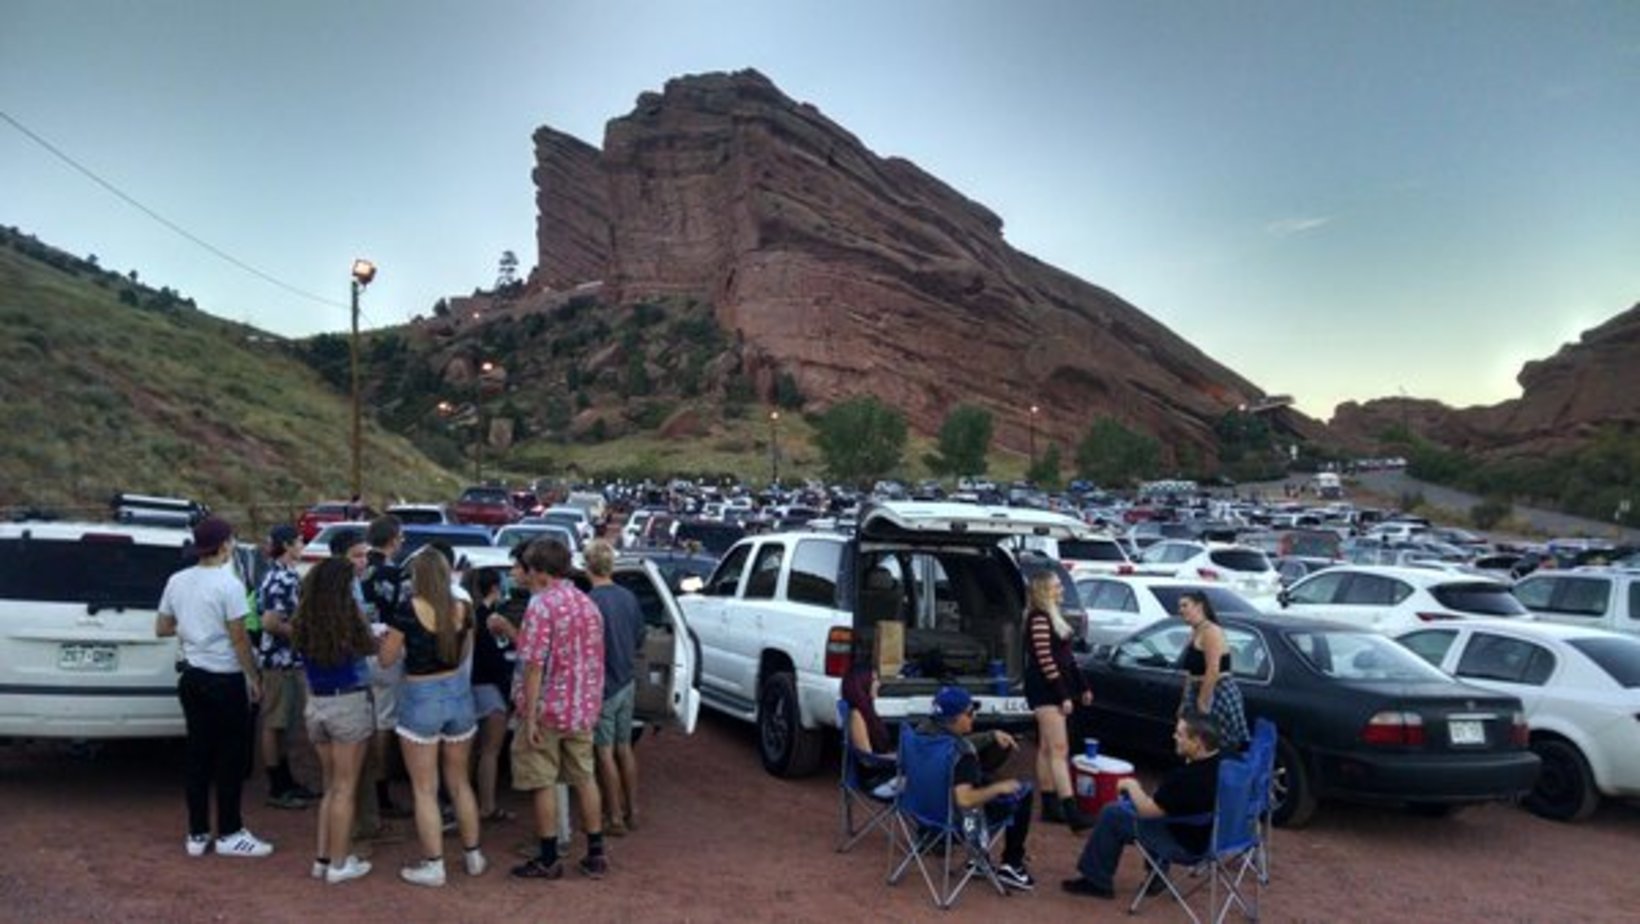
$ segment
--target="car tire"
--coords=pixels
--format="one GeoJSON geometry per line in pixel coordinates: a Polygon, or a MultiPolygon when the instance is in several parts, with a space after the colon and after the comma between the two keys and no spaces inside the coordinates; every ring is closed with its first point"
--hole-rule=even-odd
{"type": "Polygon", "coordinates": [[[812,774],[818,766],[821,751],[822,737],[816,730],[806,729],[801,725],[801,709],[794,676],[787,670],[767,675],[759,687],[757,721],[759,754],[765,769],[772,775],[783,778],[796,778],[812,774]]]}
{"type": "Polygon", "coordinates": [[[1300,752],[1285,738],[1278,738],[1273,772],[1272,821],[1275,826],[1286,828],[1302,828],[1312,820],[1318,804],[1314,786],[1300,752]]]}
{"type": "Polygon", "coordinates": [[[1596,810],[1600,797],[1587,762],[1576,746],[1562,739],[1542,738],[1531,742],[1531,748],[1542,760],[1542,769],[1534,787],[1524,799],[1525,806],[1535,814],[1551,820],[1573,822],[1585,820],[1596,810]]]}

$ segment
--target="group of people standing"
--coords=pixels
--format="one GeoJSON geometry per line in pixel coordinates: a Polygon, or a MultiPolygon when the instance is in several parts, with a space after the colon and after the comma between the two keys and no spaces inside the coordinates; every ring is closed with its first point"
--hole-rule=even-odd
{"type": "Polygon", "coordinates": [[[441,886],[447,881],[442,835],[454,823],[466,874],[479,877],[490,867],[480,842],[482,824],[511,818],[496,802],[501,755],[511,715],[518,717],[510,761],[514,789],[531,791],[539,848],[534,858],[511,871],[519,878],[561,877],[555,787],[573,785],[588,845],[577,869],[595,879],[608,871],[603,834],[623,835],[636,827],[637,764],[631,748],[635,673],[644,626],[637,597],[612,581],[615,553],[606,541],[593,542],[586,553],[591,589],[584,593],[572,579],[571,553],[556,540],[543,539],[515,548],[509,577],[521,609],[505,607],[505,581],[493,570],[472,570],[457,584],[450,549],[429,546],[399,563],[404,536],[395,517],[371,520],[365,531],[337,535],[328,558],[296,578],[297,534],[285,525],[269,535],[270,569],[255,595],[262,623],[255,646],[245,624],[251,601],[231,568],[233,529],[221,518],[207,518],[193,529],[197,564],[172,575],[161,598],[156,633],[179,638],[179,689],[187,730],[188,855],[268,856],[275,848],[245,827],[239,807],[252,744],[253,705],[262,713],[261,745],[271,805],[295,809],[319,801],[313,878],[337,884],[369,874],[372,865],[352,852],[355,836],[380,834],[384,817],[400,813],[391,800],[387,766],[395,738],[411,788],[418,857],[399,871],[401,879],[422,886],[441,886]],[[323,785],[317,794],[295,783],[289,764],[289,731],[300,718],[318,759],[323,785]],[[216,794],[214,841],[209,795],[216,794]]]}
{"type": "MultiPolygon", "coordinates": [[[[1205,846],[1206,830],[1166,820],[1210,812],[1216,797],[1218,754],[1243,748],[1249,737],[1243,699],[1232,675],[1227,641],[1206,595],[1193,591],[1182,594],[1178,615],[1192,630],[1177,667],[1186,672],[1174,735],[1175,750],[1185,763],[1164,776],[1153,795],[1131,779],[1121,781],[1122,801],[1107,804],[1094,819],[1082,811],[1074,795],[1069,764],[1070,723],[1078,710],[1092,705],[1095,696],[1074,658],[1074,629],[1061,612],[1062,585],[1056,573],[1044,570],[1028,581],[1025,619],[1024,692],[1034,715],[1037,735],[1034,788],[1040,795],[1040,821],[1067,825],[1077,834],[1091,830],[1078,861],[1078,877],[1062,882],[1065,892],[1108,899],[1123,847],[1137,839],[1156,847],[1182,846],[1196,851],[1205,846]]],[[[1031,814],[1028,782],[993,776],[1017,748],[1017,741],[1005,732],[973,733],[975,705],[967,690],[949,685],[935,695],[932,713],[918,731],[958,736],[959,759],[954,775],[953,802],[961,810],[983,810],[992,823],[1008,822],[998,878],[1004,886],[1032,890],[1036,882],[1024,864],[1031,814]]],[[[841,693],[850,706],[849,740],[855,750],[887,759],[894,755],[893,741],[873,705],[879,681],[870,667],[861,666],[844,678],[841,693]]],[[[886,764],[878,779],[864,780],[869,788],[894,774],[886,764]]]]}

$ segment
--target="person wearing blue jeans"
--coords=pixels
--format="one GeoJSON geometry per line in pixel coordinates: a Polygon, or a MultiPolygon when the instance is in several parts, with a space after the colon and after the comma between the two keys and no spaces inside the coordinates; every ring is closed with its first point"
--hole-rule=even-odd
{"type": "Polygon", "coordinates": [[[1219,757],[1218,731],[1211,717],[1192,713],[1180,716],[1174,731],[1175,750],[1186,763],[1166,774],[1152,797],[1132,778],[1122,780],[1118,788],[1120,799],[1103,808],[1078,860],[1079,877],[1062,881],[1062,889],[1073,894],[1109,899],[1114,897],[1114,879],[1124,848],[1137,839],[1154,855],[1204,852],[1211,836],[1211,825],[1177,824],[1166,819],[1212,813],[1216,800],[1219,757]]]}

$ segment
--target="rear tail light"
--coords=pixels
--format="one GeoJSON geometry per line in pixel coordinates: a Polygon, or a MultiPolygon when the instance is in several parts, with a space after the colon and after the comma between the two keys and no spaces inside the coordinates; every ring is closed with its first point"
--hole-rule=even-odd
{"type": "Polygon", "coordinates": [[[1512,746],[1525,748],[1529,745],[1529,730],[1524,712],[1517,711],[1513,713],[1510,741],[1512,746]]]}
{"type": "Polygon", "coordinates": [[[1125,563],[1118,566],[1116,573],[1119,575],[1130,575],[1135,573],[1135,568],[1130,564],[1125,563]]]}
{"type": "Polygon", "coordinates": [[[852,630],[844,627],[834,627],[829,631],[825,650],[824,666],[826,677],[842,677],[850,670],[852,658],[852,630]]]}
{"type": "Polygon", "coordinates": [[[1376,746],[1422,746],[1427,741],[1422,717],[1416,713],[1399,711],[1382,711],[1372,716],[1360,734],[1361,743],[1376,746]]]}
{"type": "Polygon", "coordinates": [[[1198,576],[1203,580],[1210,581],[1218,581],[1222,579],[1218,571],[1214,569],[1202,567],[1197,569],[1198,576]]]}
{"type": "Polygon", "coordinates": [[[1416,615],[1419,620],[1425,622],[1430,622],[1459,619],[1460,618],[1453,614],[1438,612],[1419,612],[1416,615]]]}

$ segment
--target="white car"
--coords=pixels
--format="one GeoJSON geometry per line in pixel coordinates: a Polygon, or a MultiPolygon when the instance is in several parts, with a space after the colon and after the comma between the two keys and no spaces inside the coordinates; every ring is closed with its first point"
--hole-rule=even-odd
{"type": "Polygon", "coordinates": [[[1178,540],[1163,540],[1150,545],[1140,554],[1137,564],[1139,573],[1162,575],[1221,583],[1249,598],[1274,600],[1281,589],[1280,575],[1264,552],[1251,546],[1178,540]]]}
{"type": "Polygon", "coordinates": [[[1472,618],[1529,618],[1529,613],[1511,593],[1508,584],[1486,577],[1456,575],[1420,568],[1350,565],[1338,565],[1307,576],[1280,593],[1269,612],[1276,615],[1295,615],[1328,619],[1391,635],[1432,622],[1472,618]]]}
{"type": "Polygon", "coordinates": [[[584,570],[583,544],[574,527],[553,523],[543,523],[525,522],[501,527],[494,536],[493,544],[505,557],[510,558],[511,550],[518,546],[541,538],[556,539],[571,552],[573,567],[584,570]]]}
{"type": "Polygon", "coordinates": [[[1589,817],[1602,797],[1640,798],[1640,736],[1634,721],[1640,714],[1640,638],[1591,628],[1518,621],[1463,621],[1422,627],[1399,634],[1398,640],[1429,662],[1466,683],[1518,697],[1524,706],[1532,748],[1543,761],[1542,773],[1524,804],[1535,813],[1554,820],[1575,821],[1589,817]]]}
{"type": "Polygon", "coordinates": [[[595,535],[594,523],[588,511],[582,507],[566,505],[557,505],[548,508],[539,516],[527,518],[524,522],[529,524],[552,523],[570,526],[577,532],[583,542],[590,541],[595,535]]]}
{"type": "Polygon", "coordinates": [[[367,521],[340,521],[325,524],[304,547],[295,566],[298,575],[302,576],[317,563],[331,556],[329,543],[333,537],[344,531],[354,531],[363,539],[369,526],[367,521]]]}
{"type": "Polygon", "coordinates": [[[1090,645],[1114,644],[1132,633],[1168,617],[1178,615],[1178,600],[1186,591],[1197,591],[1205,594],[1216,613],[1260,614],[1257,606],[1220,583],[1160,576],[1104,574],[1073,575],[1079,598],[1087,615],[1086,639],[1090,645]]]}

